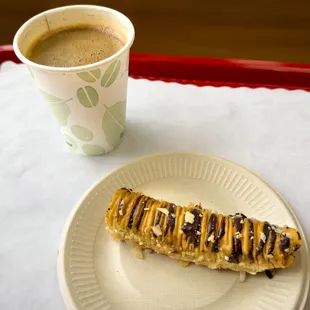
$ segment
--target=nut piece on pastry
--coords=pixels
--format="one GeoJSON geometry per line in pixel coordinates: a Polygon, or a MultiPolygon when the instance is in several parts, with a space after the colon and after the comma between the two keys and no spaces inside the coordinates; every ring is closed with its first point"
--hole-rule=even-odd
{"type": "Polygon", "coordinates": [[[226,216],[203,208],[199,205],[180,206],[164,201],[158,200],[122,187],[115,193],[110,203],[105,219],[109,232],[114,239],[131,242],[142,249],[149,249],[168,256],[178,261],[189,262],[206,266],[212,269],[229,269],[235,271],[247,272],[252,274],[268,270],[288,267],[294,262],[295,253],[302,245],[300,234],[296,229],[285,226],[281,227],[253,219],[248,218],[242,213],[226,216]]]}

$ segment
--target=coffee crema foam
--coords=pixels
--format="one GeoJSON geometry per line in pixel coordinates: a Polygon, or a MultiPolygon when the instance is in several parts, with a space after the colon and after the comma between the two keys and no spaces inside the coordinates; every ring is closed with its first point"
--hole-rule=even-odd
{"type": "Polygon", "coordinates": [[[113,30],[100,26],[79,25],[66,28],[63,28],[46,33],[34,42],[25,55],[28,59],[38,64],[54,67],[75,67],[91,64],[105,59],[117,53],[125,44],[115,35],[113,30]]]}

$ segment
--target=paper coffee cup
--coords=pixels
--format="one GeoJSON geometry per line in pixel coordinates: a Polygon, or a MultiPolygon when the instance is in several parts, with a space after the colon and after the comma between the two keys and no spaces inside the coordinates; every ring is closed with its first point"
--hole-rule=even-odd
{"type": "Polygon", "coordinates": [[[123,138],[126,122],[126,107],[129,59],[129,50],[134,40],[134,27],[128,18],[119,12],[105,7],[89,5],[75,5],[62,7],[46,11],[35,16],[29,20],[19,29],[14,38],[13,46],[16,54],[21,61],[27,65],[34,81],[48,105],[49,109],[56,119],[66,142],[75,152],[87,155],[100,155],[110,152],[120,144],[123,138]],[[65,28],[82,24],[98,26],[99,25],[106,27],[107,31],[114,32],[124,44],[121,50],[110,57],[98,62],[84,66],[63,68],[46,66],[34,63],[25,57],[25,53],[37,39],[48,32],[61,28],[65,28]]]}

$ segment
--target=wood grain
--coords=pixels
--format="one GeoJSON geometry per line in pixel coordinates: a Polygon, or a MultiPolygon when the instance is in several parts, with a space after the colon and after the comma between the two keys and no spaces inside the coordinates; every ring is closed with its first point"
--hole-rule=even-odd
{"type": "Polygon", "coordinates": [[[103,5],[117,9],[127,15],[135,25],[136,33],[136,40],[133,47],[133,51],[143,53],[172,54],[179,55],[270,60],[310,63],[310,0],[289,1],[285,0],[263,1],[203,1],[195,0],[189,1],[171,0],[167,1],[123,0],[83,1],[63,0],[47,0],[43,3],[35,0],[20,2],[15,0],[0,3],[0,44],[10,44],[16,31],[22,23],[32,16],[47,9],[65,5],[83,3],[103,5]]]}

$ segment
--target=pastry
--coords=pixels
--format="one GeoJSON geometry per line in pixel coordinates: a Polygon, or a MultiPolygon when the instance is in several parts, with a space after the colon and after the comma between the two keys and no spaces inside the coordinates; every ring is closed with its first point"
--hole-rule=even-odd
{"type": "Polygon", "coordinates": [[[150,249],[182,262],[189,262],[206,266],[212,269],[227,269],[255,274],[263,271],[289,267],[294,261],[295,253],[302,245],[300,234],[296,229],[285,226],[281,227],[247,217],[241,213],[226,216],[203,208],[199,205],[179,206],[165,201],[157,200],[126,188],[120,188],[114,195],[110,203],[105,219],[109,232],[114,239],[132,242],[136,246],[142,249],[150,249]]]}

